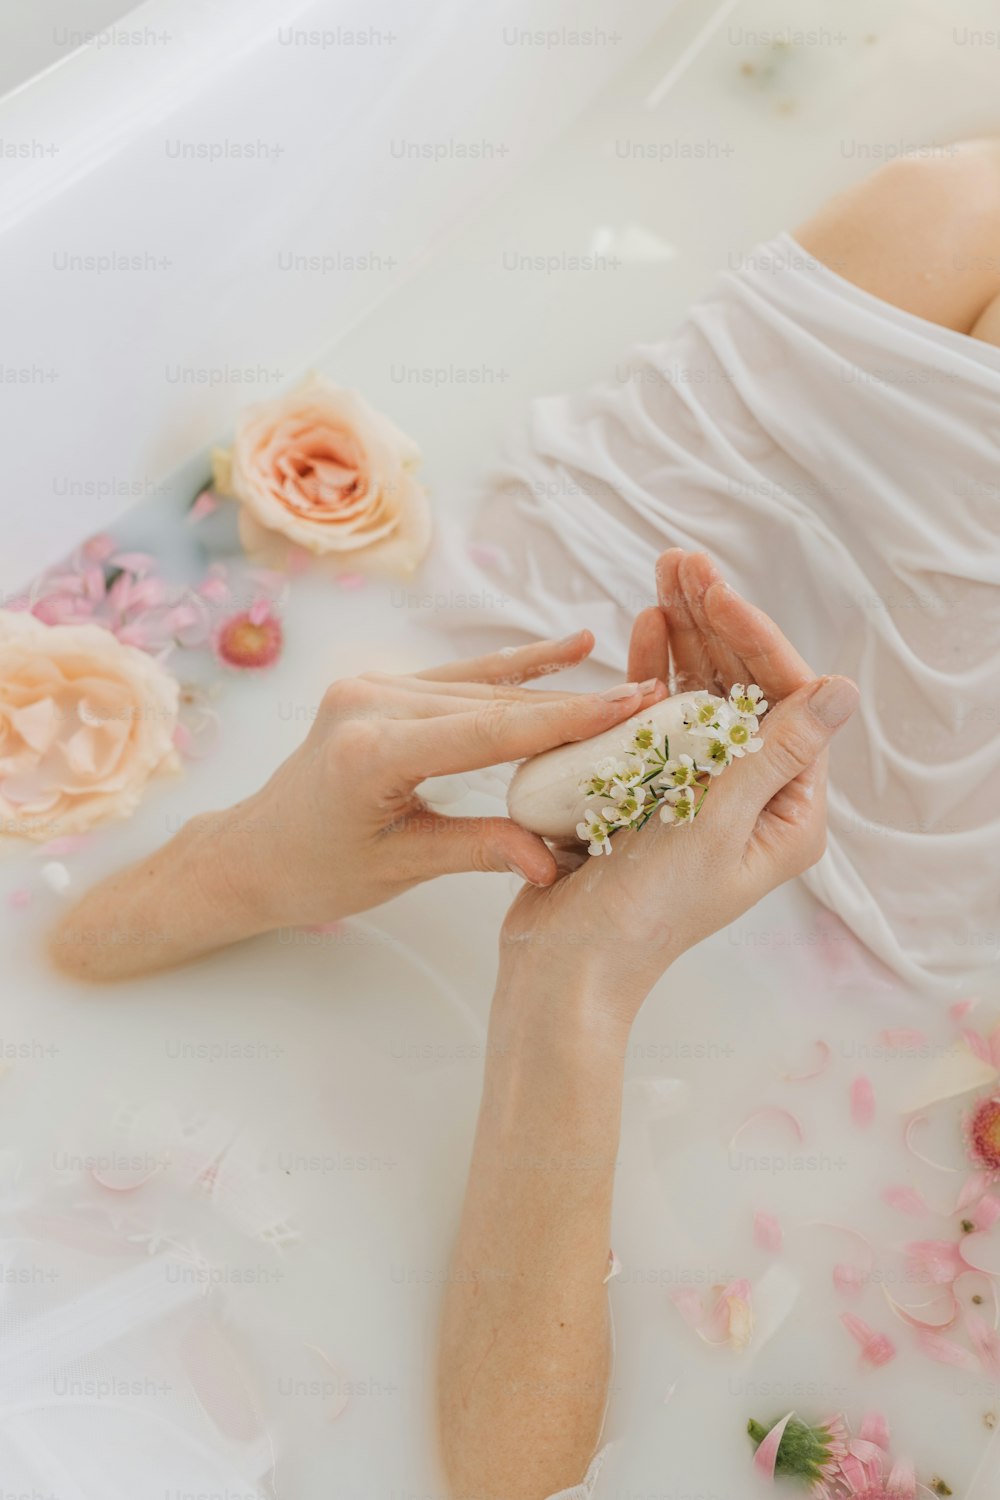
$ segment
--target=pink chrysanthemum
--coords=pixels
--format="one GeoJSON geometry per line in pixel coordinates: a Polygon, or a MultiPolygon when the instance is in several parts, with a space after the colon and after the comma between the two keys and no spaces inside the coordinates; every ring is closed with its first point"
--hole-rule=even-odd
{"type": "Polygon", "coordinates": [[[1000,1095],[994,1095],[980,1100],[963,1121],[966,1145],[970,1158],[975,1165],[1000,1180],[1000,1095]]]}
{"type": "Polygon", "coordinates": [[[216,654],[223,663],[236,668],[256,670],[271,667],[280,657],[283,645],[283,634],[280,620],[269,609],[256,606],[249,611],[240,612],[223,621],[216,632],[215,643],[216,654]]]}

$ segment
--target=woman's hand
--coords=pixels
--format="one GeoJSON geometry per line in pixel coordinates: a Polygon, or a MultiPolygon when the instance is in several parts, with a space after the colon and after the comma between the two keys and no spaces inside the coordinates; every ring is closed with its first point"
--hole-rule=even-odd
{"type": "Polygon", "coordinates": [[[194,818],[162,851],[90,892],[59,926],[50,946],[58,967],[84,977],[107,979],[163,968],[239,939],[283,926],[325,924],[361,912],[437,875],[464,871],[513,870],[534,886],[556,880],[556,859],[541,839],[504,818],[448,818],[431,811],[415,791],[421,781],[437,775],[462,773],[529,756],[557,745],[597,734],[665,695],[663,682],[625,683],[601,695],[530,690],[522,684],[580,663],[593,647],[593,637],[585,630],[561,642],[544,642],[407,676],[364,676],[335,683],[325,695],[309,735],[260,791],[231,809],[194,818]]]}
{"type": "Polygon", "coordinates": [[[593,637],[586,630],[562,642],[543,642],[406,676],[370,674],[337,682],[327,691],[307,739],[258,794],[226,814],[225,857],[267,926],[328,922],[374,907],[418,883],[445,874],[469,871],[513,871],[532,885],[545,886],[557,879],[557,861],[542,839],[505,818],[453,818],[434,813],[415,791],[420,782],[435,776],[463,773],[532,756],[547,748],[589,737],[666,695],[663,682],[625,683],[602,695],[532,690],[522,684],[579,663],[593,647],[593,637]]]}
{"type": "Polygon", "coordinates": [[[707,556],[674,550],[660,557],[657,572],[659,604],[637,618],[630,651],[630,671],[655,674],[671,682],[672,690],[706,689],[725,694],[735,681],[758,683],[773,706],[761,725],[762,751],[735,763],[714,783],[694,824],[682,828],[664,827],[656,817],[640,830],[616,833],[611,857],[570,856],[577,867],[548,891],[524,889],[513,905],[504,928],[504,967],[517,970],[521,954],[537,965],[543,961],[551,981],[562,973],[574,993],[598,991],[626,1026],[661,973],[683,951],[736,918],[776,886],[817,862],[825,848],[826,747],[835,732],[852,714],[860,697],[855,685],[842,677],[816,679],[770,620],[728,588],[707,556]]]}

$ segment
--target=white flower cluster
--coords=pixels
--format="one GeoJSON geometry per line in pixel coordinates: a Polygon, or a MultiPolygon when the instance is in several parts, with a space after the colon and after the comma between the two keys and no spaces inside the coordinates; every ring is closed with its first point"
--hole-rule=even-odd
{"type": "Polygon", "coordinates": [[[586,796],[602,800],[599,806],[588,808],[576,831],[579,838],[588,844],[591,856],[612,853],[611,836],[621,828],[640,828],[656,811],[666,824],[689,824],[698,813],[712,780],[736,759],[760,749],[763,741],[755,736],[768,705],[758,685],[734,684],[727,700],[705,692],[695,695],[684,725],[691,735],[706,741],[704,755],[696,759],[686,754],[670,759],[669,740],[650,722],[640,723],[622,756],[603,759],[579,788],[586,796]]]}

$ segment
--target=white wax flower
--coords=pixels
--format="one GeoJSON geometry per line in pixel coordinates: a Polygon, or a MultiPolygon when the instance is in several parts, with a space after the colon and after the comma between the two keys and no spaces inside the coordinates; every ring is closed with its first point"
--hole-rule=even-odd
{"type": "Polygon", "coordinates": [[[706,692],[681,694],[665,700],[591,740],[545,752],[520,766],[508,790],[508,809],[515,822],[547,838],[564,839],[575,835],[594,855],[611,854],[613,834],[622,828],[639,828],[657,812],[663,823],[679,826],[693,822],[714,778],[735,760],[760,749],[759,720],[768,707],[758,686],[735,684],[727,700],[706,692]]]}

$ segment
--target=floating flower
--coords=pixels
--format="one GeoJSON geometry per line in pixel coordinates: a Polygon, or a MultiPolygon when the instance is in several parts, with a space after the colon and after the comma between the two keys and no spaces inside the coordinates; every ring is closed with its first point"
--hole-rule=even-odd
{"type": "Polygon", "coordinates": [[[974,1165],[988,1173],[993,1180],[1000,1180],[1000,1095],[992,1095],[979,1100],[963,1121],[963,1126],[967,1151],[974,1165]]]}
{"type": "Polygon", "coordinates": [[[372,569],[399,575],[411,574],[428,549],[431,531],[426,492],[413,475],[421,456],[416,444],[353,391],[339,388],[323,377],[314,374],[295,390],[247,409],[239,419],[232,451],[216,453],[214,490],[240,501],[240,535],[247,553],[283,566],[293,546],[355,568],[362,560],[372,569]]]}
{"type": "Polygon", "coordinates": [[[815,1426],[807,1425],[792,1414],[767,1427],[754,1419],[748,1421],[747,1430],[756,1447],[759,1460],[754,1463],[769,1479],[776,1473],[806,1480],[817,1494],[828,1494],[837,1477],[841,1460],[848,1455],[848,1433],[843,1417],[836,1415],[815,1426]]]}
{"type": "Polygon", "coordinates": [[[107,630],[94,625],[45,625],[27,613],[0,612],[0,834],[51,841],[134,811],[151,776],[176,767],[173,739],[178,713],[178,684],[151,657],[120,642],[107,630]]]}
{"type": "Polygon", "coordinates": [[[280,621],[267,605],[261,605],[229,617],[218,628],[215,640],[216,653],[222,662],[235,668],[257,670],[272,666],[280,657],[283,644],[283,634],[280,621]]]}

